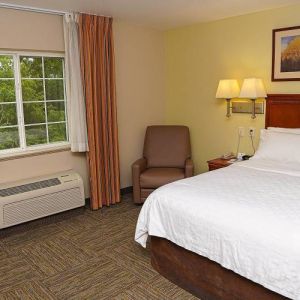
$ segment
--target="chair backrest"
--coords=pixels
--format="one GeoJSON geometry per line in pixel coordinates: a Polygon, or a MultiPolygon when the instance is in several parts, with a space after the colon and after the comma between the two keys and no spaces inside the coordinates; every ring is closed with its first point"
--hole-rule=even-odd
{"type": "Polygon", "coordinates": [[[144,144],[144,150],[143,154],[147,161],[147,167],[171,167],[184,168],[186,159],[191,157],[191,150],[189,128],[185,126],[178,126],[160,125],[155,126],[151,126],[147,127],[144,144]]]}

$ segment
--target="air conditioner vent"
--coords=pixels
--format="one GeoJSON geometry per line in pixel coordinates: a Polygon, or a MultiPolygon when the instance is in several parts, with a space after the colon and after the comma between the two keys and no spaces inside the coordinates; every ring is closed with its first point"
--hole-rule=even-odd
{"type": "Polygon", "coordinates": [[[42,181],[34,182],[27,184],[7,188],[0,190],[0,197],[5,197],[9,196],[23,193],[35,190],[37,190],[53,186],[60,185],[61,183],[59,179],[57,178],[54,178],[45,180],[42,181]]]}

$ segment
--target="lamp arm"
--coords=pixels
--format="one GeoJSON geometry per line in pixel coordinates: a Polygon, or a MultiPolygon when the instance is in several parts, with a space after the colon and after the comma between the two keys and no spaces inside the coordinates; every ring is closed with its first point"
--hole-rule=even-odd
{"type": "Polygon", "coordinates": [[[227,105],[227,112],[226,116],[228,119],[231,115],[230,108],[231,108],[230,103],[231,99],[229,98],[226,99],[227,105]]]}
{"type": "Polygon", "coordinates": [[[254,119],[256,118],[255,105],[255,103],[256,99],[251,99],[252,103],[252,114],[251,118],[254,119]]]}

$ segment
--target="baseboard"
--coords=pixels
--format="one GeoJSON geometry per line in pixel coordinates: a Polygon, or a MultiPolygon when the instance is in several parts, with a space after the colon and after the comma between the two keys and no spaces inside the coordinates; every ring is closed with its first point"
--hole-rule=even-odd
{"type": "MultiPolygon", "coordinates": [[[[128,186],[130,187],[127,187],[120,189],[120,194],[123,195],[129,194],[133,192],[133,186],[128,186]]],[[[90,204],[90,198],[88,197],[89,198],[85,198],[85,202],[88,207],[90,204]]]]}
{"type": "Polygon", "coordinates": [[[90,206],[90,198],[88,197],[89,198],[85,198],[85,206],[90,206]]]}
{"type": "Polygon", "coordinates": [[[121,195],[129,194],[133,192],[133,186],[129,186],[129,187],[122,188],[120,191],[121,195]]]}

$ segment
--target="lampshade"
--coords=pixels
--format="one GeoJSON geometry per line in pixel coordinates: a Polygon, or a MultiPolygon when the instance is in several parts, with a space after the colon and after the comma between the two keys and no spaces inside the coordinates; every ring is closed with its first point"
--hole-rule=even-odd
{"type": "Polygon", "coordinates": [[[216,98],[225,99],[230,99],[235,98],[239,96],[239,90],[240,92],[239,86],[237,80],[231,79],[226,79],[224,80],[220,80],[216,94],[216,98]]]}
{"type": "Polygon", "coordinates": [[[240,98],[254,99],[261,98],[265,98],[267,97],[263,83],[261,79],[255,78],[246,78],[248,79],[244,79],[239,97],[240,98]]]}

